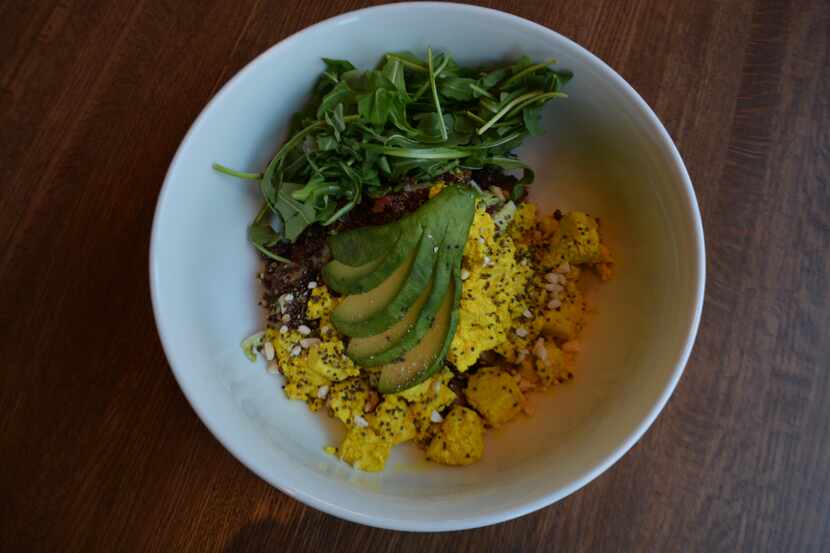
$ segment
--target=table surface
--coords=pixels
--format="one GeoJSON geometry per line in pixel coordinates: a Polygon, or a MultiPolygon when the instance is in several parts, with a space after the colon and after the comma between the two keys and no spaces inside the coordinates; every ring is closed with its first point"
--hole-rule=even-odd
{"type": "Polygon", "coordinates": [[[147,254],[153,207],[170,159],[193,119],[222,84],[266,47],[314,22],[364,5],[355,1],[274,2],[44,0],[0,3],[0,359],[0,551],[228,551],[536,551],[830,551],[830,65],[830,5],[826,0],[758,1],[572,0],[488,3],[554,28],[598,54],[625,77],[657,112],[683,154],[701,205],[708,246],[708,283],[700,334],[687,370],[668,406],[643,439],[611,469],[581,491],[539,512],[493,527],[445,534],[409,534],[362,527],[310,509],[263,482],[227,453],[199,421],[174,382],[157,337],[149,302],[147,254]]]}

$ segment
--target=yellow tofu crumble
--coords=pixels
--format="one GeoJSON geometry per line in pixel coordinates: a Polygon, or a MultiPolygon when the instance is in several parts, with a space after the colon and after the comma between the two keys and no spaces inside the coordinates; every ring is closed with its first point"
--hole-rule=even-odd
{"type": "Polygon", "coordinates": [[[445,419],[441,423],[436,435],[430,442],[426,451],[427,459],[439,463],[449,465],[466,465],[476,462],[482,457],[484,450],[484,427],[480,417],[474,410],[460,406],[455,406],[450,411],[445,419]]]}
{"type": "MultiPolygon", "coordinates": [[[[328,446],[323,450],[362,471],[383,471],[393,446],[410,441],[424,450],[428,461],[455,466],[469,465],[483,458],[485,429],[502,426],[526,413],[526,394],[565,382],[573,376],[573,360],[580,348],[578,339],[587,317],[581,279],[584,269],[592,269],[602,281],[611,278],[615,261],[601,240],[598,220],[583,212],[540,214],[533,203],[519,202],[508,224],[497,223],[481,201],[475,214],[464,249],[461,272],[462,285],[457,328],[449,348],[446,368],[421,383],[399,393],[382,396],[375,391],[377,373],[358,367],[346,354],[347,338],[337,332],[329,319],[338,300],[325,285],[314,283],[304,296],[307,325],[278,324],[266,331],[263,340],[273,367],[283,375],[285,397],[304,401],[312,411],[323,409],[344,424],[347,433],[338,447],[328,446]]],[[[440,182],[429,190],[432,198],[444,187],[440,182]]]]}
{"type": "Polygon", "coordinates": [[[483,367],[470,377],[466,390],[466,396],[469,402],[483,417],[487,424],[493,427],[497,427],[515,418],[521,413],[524,397],[518,386],[515,378],[509,371],[496,367],[483,367]]]}

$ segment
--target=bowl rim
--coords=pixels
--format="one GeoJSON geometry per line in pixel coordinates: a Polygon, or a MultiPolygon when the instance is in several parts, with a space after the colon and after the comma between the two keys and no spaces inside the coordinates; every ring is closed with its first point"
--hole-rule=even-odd
{"type": "Polygon", "coordinates": [[[629,83],[599,57],[569,38],[543,25],[504,11],[472,5],[443,2],[402,2],[394,4],[381,5],[345,12],[306,27],[272,45],[250,61],[220,88],[202,109],[181,141],[166,173],[154,211],[149,251],[149,278],[153,313],[161,344],[171,370],[182,392],[201,421],[224,448],[252,472],[287,495],[325,513],[353,522],[384,529],[425,532],[462,530],[481,527],[511,520],[548,506],[574,493],[601,475],[629,451],[651,426],[672,395],[684,371],[698,333],[705,293],[706,257],[702,220],[693,185],[676,145],[655,113],[629,83]],[[669,381],[644,418],[628,436],[605,457],[564,487],[543,493],[535,499],[514,507],[503,507],[487,513],[460,517],[444,523],[426,520],[404,520],[354,512],[304,491],[291,482],[281,481],[279,477],[266,476],[266,471],[244,452],[234,446],[230,437],[210,422],[210,418],[184,384],[182,369],[173,364],[173,346],[167,324],[160,316],[159,221],[162,210],[171,188],[172,176],[190,142],[198,131],[211,107],[227,94],[231,94],[237,83],[265,59],[315,30],[336,25],[358,16],[370,13],[404,11],[436,8],[496,17],[515,25],[546,34],[570,46],[574,52],[599,69],[644,115],[648,125],[648,132],[659,139],[661,147],[665,148],[682,183],[683,210],[690,214],[694,235],[696,273],[694,277],[695,299],[689,317],[686,341],[678,355],[669,381]]]}

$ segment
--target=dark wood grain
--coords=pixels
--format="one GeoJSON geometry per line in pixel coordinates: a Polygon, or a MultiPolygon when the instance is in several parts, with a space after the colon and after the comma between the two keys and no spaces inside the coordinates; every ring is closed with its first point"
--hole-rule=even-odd
{"type": "Polygon", "coordinates": [[[174,383],[158,341],[148,299],[147,248],[154,203],[170,158],[192,120],[219,86],[264,48],[314,22],[363,5],[358,1],[277,3],[261,1],[45,1],[0,3],[0,509],[0,551],[178,551],[238,553],[268,551],[532,551],[631,552],[830,551],[830,6],[825,0],[646,1],[586,0],[492,2],[488,4],[546,24],[587,46],[620,71],[656,110],[684,155],[702,207],[709,259],[707,296],[699,339],[684,377],[666,410],[633,450],[591,485],[556,505],[511,522],[474,531],[420,535],[377,530],[341,521],[303,506],[257,478],[226,452],[201,424],[174,383]]]}

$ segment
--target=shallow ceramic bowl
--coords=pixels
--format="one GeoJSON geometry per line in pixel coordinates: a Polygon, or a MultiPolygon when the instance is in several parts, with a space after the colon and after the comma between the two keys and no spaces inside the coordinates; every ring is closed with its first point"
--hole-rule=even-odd
{"type": "Polygon", "coordinates": [[[170,167],[159,198],[152,235],[150,267],[153,306],[163,346],[179,384],[201,419],[230,452],[258,475],[287,494],[327,513],[371,526],[422,531],[461,529],[504,521],[549,505],[587,484],[619,459],[643,434],[666,403],[680,377],[696,336],[704,289],[704,246],[700,217],[691,182],[673,142],[651,109],[621,77],[588,51],[551,30],[512,15],[464,5],[421,3],[392,5],[348,13],[313,26],[273,46],[236,75],[204,109],[184,139],[170,167]],[[337,444],[343,430],[322,414],[310,413],[304,404],[283,398],[280,377],[267,374],[263,363],[251,364],[240,354],[239,341],[263,326],[256,275],[261,263],[246,241],[246,226],[260,205],[256,187],[211,171],[214,160],[242,170],[261,170],[282,139],[290,116],[301,105],[320,72],[322,56],[348,59],[361,67],[372,67],[385,51],[410,50],[423,54],[427,46],[450,52],[460,63],[471,64],[513,59],[523,54],[537,60],[553,57],[576,75],[566,89],[570,98],[551,102],[544,117],[545,136],[528,140],[520,153],[537,171],[532,197],[546,208],[579,208],[598,216],[617,261],[618,278],[590,292],[597,310],[584,332],[575,381],[531,398],[537,414],[487,434],[485,459],[471,467],[455,468],[427,464],[413,445],[396,448],[383,474],[360,473],[323,452],[324,445],[337,444]]]}

